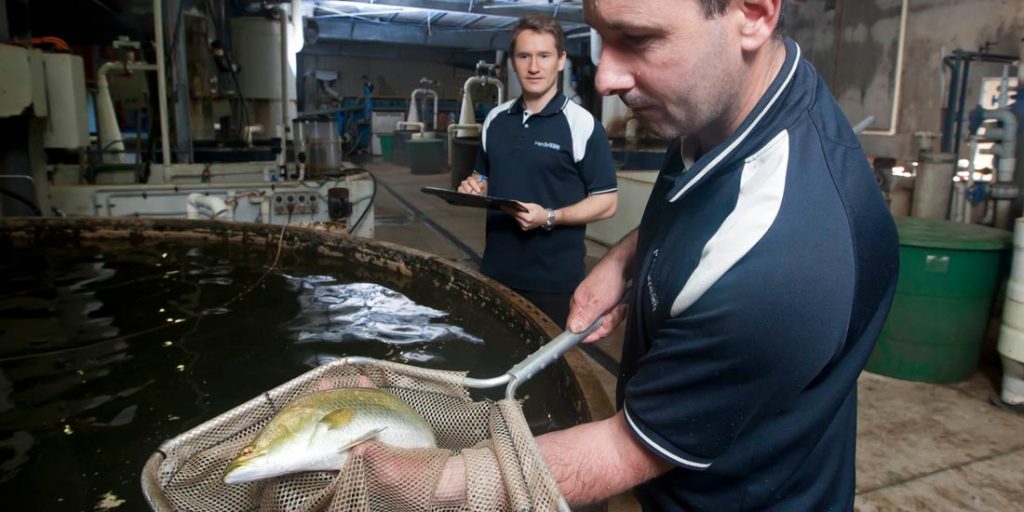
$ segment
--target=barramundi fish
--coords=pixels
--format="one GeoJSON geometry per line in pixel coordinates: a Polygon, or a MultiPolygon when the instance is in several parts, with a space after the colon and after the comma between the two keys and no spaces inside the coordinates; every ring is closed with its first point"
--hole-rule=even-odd
{"type": "Polygon", "coordinates": [[[399,448],[432,448],[436,446],[433,430],[420,414],[392,393],[372,388],[343,388],[313,393],[296,399],[281,410],[227,468],[222,480],[228,484],[236,484],[298,472],[309,471],[340,470],[347,460],[351,447],[372,439],[399,448]]]}

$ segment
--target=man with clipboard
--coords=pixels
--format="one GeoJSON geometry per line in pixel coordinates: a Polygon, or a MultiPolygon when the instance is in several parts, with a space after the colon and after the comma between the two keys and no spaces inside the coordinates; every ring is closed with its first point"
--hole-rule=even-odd
{"type": "Polygon", "coordinates": [[[517,200],[523,208],[487,211],[486,244],[480,271],[513,289],[536,305],[561,327],[565,325],[572,293],[585,275],[585,223],[612,217],[617,207],[617,187],[608,140],[602,125],[586,110],[566,98],[557,88],[566,59],[564,34],[557,21],[545,14],[531,14],[520,19],[513,29],[511,55],[523,92],[521,97],[503,104],[490,111],[483,124],[481,144],[474,173],[460,184],[458,192],[477,195],[489,195],[517,200]]]}

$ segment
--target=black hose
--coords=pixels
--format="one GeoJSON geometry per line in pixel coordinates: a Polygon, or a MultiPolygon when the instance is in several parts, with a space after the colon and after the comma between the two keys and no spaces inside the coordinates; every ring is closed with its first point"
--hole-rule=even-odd
{"type": "Polygon", "coordinates": [[[348,234],[352,235],[358,228],[367,216],[367,214],[373,206],[378,187],[376,178],[370,171],[363,169],[371,178],[373,185],[372,192],[368,203],[364,210],[360,215],[356,222],[349,228],[348,234]]]}
{"type": "Polygon", "coordinates": [[[0,194],[15,200],[23,204],[31,209],[35,215],[42,216],[43,214],[40,208],[32,201],[17,193],[7,190],[0,188],[0,194]]]}

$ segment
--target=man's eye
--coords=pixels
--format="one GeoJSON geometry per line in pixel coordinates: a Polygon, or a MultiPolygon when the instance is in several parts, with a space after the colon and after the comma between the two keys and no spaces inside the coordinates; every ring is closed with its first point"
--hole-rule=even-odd
{"type": "Polygon", "coordinates": [[[641,45],[645,43],[649,40],[649,36],[645,35],[631,34],[624,34],[623,39],[628,43],[632,45],[641,45]]]}

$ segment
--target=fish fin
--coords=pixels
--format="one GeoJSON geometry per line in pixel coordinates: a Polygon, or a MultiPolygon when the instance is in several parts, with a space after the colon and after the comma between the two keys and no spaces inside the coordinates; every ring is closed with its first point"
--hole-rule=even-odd
{"type": "Polygon", "coordinates": [[[325,415],[320,421],[321,423],[325,423],[329,430],[345,427],[350,423],[355,414],[355,410],[350,408],[341,408],[333,411],[325,415]]]}
{"type": "Polygon", "coordinates": [[[345,451],[359,444],[370,440],[374,438],[388,427],[381,427],[376,429],[368,431],[360,436],[339,448],[339,452],[345,451]]]}

